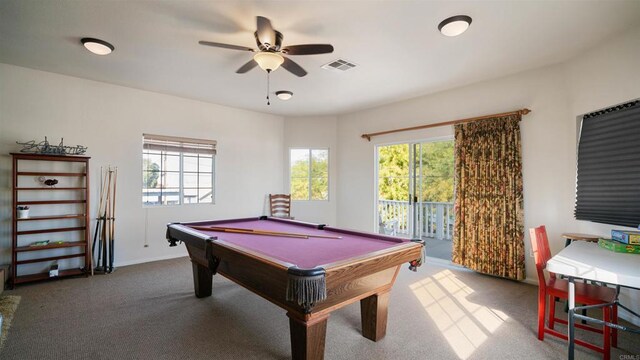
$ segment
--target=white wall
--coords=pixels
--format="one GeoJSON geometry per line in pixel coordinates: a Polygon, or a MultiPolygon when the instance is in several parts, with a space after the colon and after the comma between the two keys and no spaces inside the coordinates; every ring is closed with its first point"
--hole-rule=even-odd
{"type": "Polygon", "coordinates": [[[289,177],[289,148],[329,148],[329,201],[292,201],[292,214],[297,220],[336,225],[337,189],[338,178],[337,167],[338,151],[336,134],[337,126],[337,118],[332,116],[322,116],[318,117],[285,117],[284,136],[284,161],[285,167],[283,175],[285,180],[283,192],[289,193],[290,186],[289,177]]]}
{"type": "Polygon", "coordinates": [[[337,218],[338,226],[373,231],[375,225],[374,146],[381,143],[418,140],[452,134],[452,127],[442,127],[375,137],[369,142],[360,138],[361,134],[515,110],[526,107],[532,110],[521,123],[523,169],[526,263],[528,281],[536,282],[535,269],[530,250],[528,228],[543,224],[547,226],[553,253],[560,250],[565,243],[560,234],[566,232],[593,232],[604,235],[613,227],[577,221],[573,218],[575,187],[576,117],[581,114],[640,96],[640,74],[637,70],[637,62],[640,57],[640,29],[635,29],[565,63],[533,70],[510,76],[364,111],[338,116],[338,170],[339,174],[337,218]]]}
{"type": "Polygon", "coordinates": [[[79,144],[88,146],[87,156],[91,156],[91,182],[92,218],[96,214],[100,166],[116,165],[119,171],[117,200],[116,241],[116,266],[126,264],[185,255],[184,247],[169,248],[165,239],[165,229],[168,222],[247,216],[258,216],[264,214],[264,199],[266,194],[283,186],[283,119],[279,117],[92,81],[8,65],[0,64],[0,225],[0,263],[9,263],[11,247],[11,158],[7,153],[21,149],[15,141],[43,140],[46,135],[51,143],[57,143],[63,136],[67,145],[79,144]],[[141,203],[141,133],[151,133],[217,140],[219,151],[216,160],[216,204],[144,208],[141,203]],[[146,240],[150,247],[143,247],[146,240]]]}
{"type": "MultiPolygon", "coordinates": [[[[569,92],[569,105],[572,116],[580,115],[621,103],[640,98],[640,74],[638,67],[640,56],[640,27],[629,32],[615,41],[610,41],[567,64],[567,68],[569,92]]],[[[578,228],[580,232],[605,235],[610,233],[611,226],[584,221],[578,221],[578,228]]],[[[574,126],[570,135],[573,139],[577,138],[578,127],[574,126]]],[[[571,161],[575,163],[577,154],[573,151],[571,161]]],[[[619,225],[614,228],[621,228],[619,225]]]]}

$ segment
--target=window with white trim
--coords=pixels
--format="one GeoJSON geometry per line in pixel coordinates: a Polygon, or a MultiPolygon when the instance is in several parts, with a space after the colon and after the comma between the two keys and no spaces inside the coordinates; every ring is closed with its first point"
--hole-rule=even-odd
{"type": "Polygon", "coordinates": [[[214,203],[214,179],[215,169],[216,141],[149,134],[143,134],[142,190],[142,204],[150,206],[214,203]]]}
{"type": "Polygon", "coordinates": [[[297,149],[290,149],[290,191],[292,200],[328,200],[329,196],[329,149],[297,149]]]}

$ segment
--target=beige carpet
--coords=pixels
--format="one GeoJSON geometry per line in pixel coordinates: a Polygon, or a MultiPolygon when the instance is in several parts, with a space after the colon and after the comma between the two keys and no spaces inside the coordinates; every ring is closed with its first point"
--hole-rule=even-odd
{"type": "MultiPolygon", "coordinates": [[[[10,333],[0,354],[0,359],[290,359],[288,320],[284,311],[241,287],[219,276],[215,276],[213,297],[201,299],[194,297],[190,265],[188,257],[120,268],[112,274],[86,278],[68,279],[22,286],[7,293],[22,296],[22,301],[15,315],[10,333]]],[[[427,264],[416,273],[403,269],[391,294],[387,337],[376,343],[361,337],[359,305],[354,303],[330,315],[327,333],[325,359],[566,359],[566,344],[555,337],[541,342],[536,339],[536,287],[522,283],[493,278],[462,270],[427,264]]],[[[621,355],[640,354],[640,341],[628,334],[622,334],[618,349],[612,350],[612,359],[618,359],[621,355]]],[[[602,358],[591,351],[579,349],[576,359],[597,359],[602,358]]]]}
{"type": "Polygon", "coordinates": [[[2,314],[2,325],[0,329],[0,352],[3,347],[3,345],[8,335],[14,315],[17,309],[20,302],[21,296],[5,295],[0,297],[0,314],[2,314]]]}

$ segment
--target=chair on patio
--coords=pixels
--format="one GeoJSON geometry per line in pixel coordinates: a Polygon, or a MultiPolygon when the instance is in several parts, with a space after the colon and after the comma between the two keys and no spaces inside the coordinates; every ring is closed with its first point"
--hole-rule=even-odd
{"type": "MultiPolygon", "coordinates": [[[[567,320],[555,317],[555,306],[556,298],[563,299],[568,299],[568,281],[557,277],[555,273],[549,272],[549,279],[545,278],[544,272],[547,262],[551,257],[545,225],[530,229],[531,244],[534,255],[539,285],[538,298],[538,339],[543,341],[545,333],[567,340],[567,334],[554,330],[554,323],[567,324],[567,320]],[[545,315],[547,304],[549,304],[548,323],[545,327],[545,315]]],[[[592,305],[612,303],[617,295],[615,289],[579,282],[575,282],[575,302],[581,304],[592,305]]],[[[602,353],[605,360],[610,359],[610,346],[617,347],[617,331],[605,326],[600,328],[575,323],[575,327],[603,334],[603,343],[602,347],[576,338],[575,343],[595,351],[602,353]]],[[[603,307],[603,321],[617,323],[617,306],[603,307]]]]}
{"type": "Polygon", "coordinates": [[[290,215],[291,203],[291,194],[269,194],[270,212],[270,216],[275,217],[290,219],[295,219],[290,215]]]}
{"type": "Polygon", "coordinates": [[[383,220],[383,214],[379,214],[379,233],[386,235],[395,236],[398,234],[399,224],[398,220],[396,219],[383,220]]]}

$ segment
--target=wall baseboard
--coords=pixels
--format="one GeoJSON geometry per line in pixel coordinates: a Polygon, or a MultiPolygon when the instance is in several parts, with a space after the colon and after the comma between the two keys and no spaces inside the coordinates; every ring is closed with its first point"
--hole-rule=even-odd
{"type": "Polygon", "coordinates": [[[166,260],[188,256],[188,253],[185,251],[184,253],[174,254],[156,257],[151,258],[147,258],[132,260],[130,261],[118,262],[113,265],[116,267],[120,267],[132,265],[145,263],[157,261],[166,260]]]}

